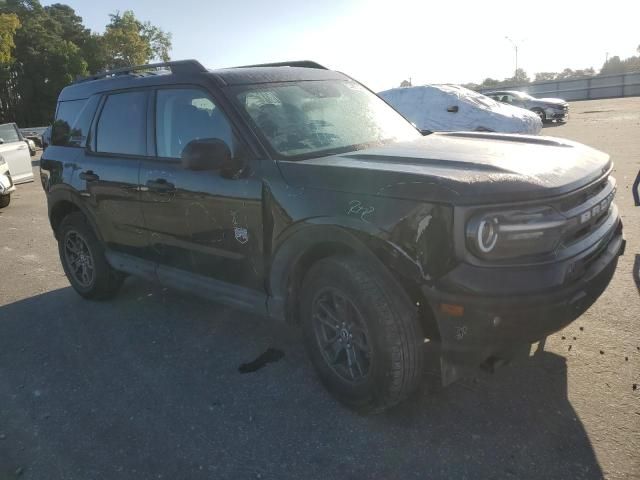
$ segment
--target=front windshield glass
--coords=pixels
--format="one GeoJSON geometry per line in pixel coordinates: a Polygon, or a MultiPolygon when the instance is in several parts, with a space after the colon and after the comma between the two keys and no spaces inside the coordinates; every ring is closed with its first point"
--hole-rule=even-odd
{"type": "Polygon", "coordinates": [[[533,99],[533,97],[526,93],[522,92],[515,92],[517,96],[521,98],[522,99],[529,100],[533,99]]]}
{"type": "Polygon", "coordinates": [[[236,93],[236,98],[276,153],[284,157],[311,157],[356,150],[370,146],[419,138],[420,134],[410,123],[378,97],[355,82],[349,81],[324,80],[271,84],[263,84],[244,87],[236,93]]]}

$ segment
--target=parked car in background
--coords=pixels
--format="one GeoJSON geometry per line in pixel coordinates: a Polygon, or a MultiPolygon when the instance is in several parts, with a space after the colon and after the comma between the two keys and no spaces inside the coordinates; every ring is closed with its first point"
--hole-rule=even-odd
{"type": "Polygon", "coordinates": [[[50,126],[45,128],[43,132],[41,137],[42,145],[42,150],[46,149],[49,144],[50,146],[51,140],[51,135],[52,127],[50,126]]]}
{"type": "Polygon", "coordinates": [[[21,128],[20,130],[24,138],[32,140],[35,144],[37,148],[42,148],[42,137],[47,128],[48,127],[31,127],[29,128],[21,128]]]}
{"type": "Polygon", "coordinates": [[[9,167],[4,158],[0,155],[0,208],[7,207],[10,203],[11,195],[15,190],[15,185],[14,185],[10,174],[9,167]]]}
{"type": "Polygon", "coordinates": [[[29,146],[15,123],[0,124],[0,153],[4,158],[8,165],[12,175],[14,184],[29,182],[34,180],[29,146]]]}
{"type": "Polygon", "coordinates": [[[29,150],[31,156],[35,156],[37,149],[35,142],[32,139],[26,138],[25,141],[27,143],[29,150]]]}
{"type": "Polygon", "coordinates": [[[322,381],[339,400],[362,412],[379,412],[402,401],[423,382],[425,337],[437,343],[443,383],[447,384],[481,364],[493,369],[576,319],[600,296],[612,277],[624,245],[620,215],[613,201],[616,187],[609,155],[564,139],[480,132],[435,133],[425,136],[376,95],[346,75],[307,61],[211,70],[192,60],[160,64],[164,69],[148,75],[149,65],[101,73],[67,86],[60,93],[50,145],[42,154],[40,173],[62,265],[72,287],[87,300],[114,297],[128,274],[138,275],[187,292],[301,326],[309,355],[322,381]]]}
{"type": "Polygon", "coordinates": [[[568,119],[569,113],[569,105],[565,100],[557,98],[536,98],[524,92],[516,91],[491,91],[484,94],[497,101],[507,104],[527,109],[537,114],[543,122],[549,122],[555,120],[560,122],[564,122],[568,119]]]}
{"type": "Polygon", "coordinates": [[[542,128],[541,120],[535,115],[525,110],[497,102],[481,94],[460,86],[452,85],[425,85],[412,87],[402,87],[380,92],[378,95],[414,124],[422,131],[436,132],[445,131],[477,131],[526,134],[539,134],[542,128]]]}

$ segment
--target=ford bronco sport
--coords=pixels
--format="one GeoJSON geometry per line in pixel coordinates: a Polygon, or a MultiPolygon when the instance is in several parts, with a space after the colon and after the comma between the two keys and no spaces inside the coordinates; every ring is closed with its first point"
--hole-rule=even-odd
{"type": "Polygon", "coordinates": [[[359,411],[378,412],[405,399],[421,382],[425,338],[437,346],[445,385],[475,366],[500,364],[576,319],[599,297],[610,281],[624,246],[621,221],[613,199],[616,188],[608,155],[576,143],[553,138],[484,133],[447,133],[424,136],[375,94],[351,78],[309,61],[209,70],[192,60],[110,71],[78,81],[61,91],[49,146],[41,161],[41,180],[48,199],[49,216],[66,276],[79,295],[91,299],[107,299],[115,294],[130,273],[216,301],[301,325],[307,349],[321,380],[338,399],[359,411]]]}

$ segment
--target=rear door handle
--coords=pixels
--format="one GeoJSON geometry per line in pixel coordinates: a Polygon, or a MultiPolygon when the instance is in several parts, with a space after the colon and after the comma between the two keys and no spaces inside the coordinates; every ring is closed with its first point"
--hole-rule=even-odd
{"type": "Polygon", "coordinates": [[[91,170],[87,170],[89,171],[82,172],[79,174],[79,178],[88,182],[91,182],[98,181],[100,177],[91,170]]]}
{"type": "Polygon", "coordinates": [[[146,181],[146,185],[150,191],[157,193],[165,194],[172,193],[176,191],[175,185],[169,182],[165,179],[160,178],[160,179],[146,181]]]}

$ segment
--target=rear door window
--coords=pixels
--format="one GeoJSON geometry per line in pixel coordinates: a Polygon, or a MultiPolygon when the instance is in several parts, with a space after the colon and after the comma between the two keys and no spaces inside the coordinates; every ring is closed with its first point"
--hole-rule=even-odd
{"type": "Polygon", "coordinates": [[[17,142],[21,140],[20,136],[16,127],[13,123],[6,124],[0,125],[0,139],[2,139],[3,143],[8,143],[17,142]]]}
{"type": "Polygon", "coordinates": [[[147,91],[134,91],[112,94],[107,97],[98,121],[96,131],[96,148],[97,152],[131,155],[146,155],[146,126],[147,104],[147,91]]]}

